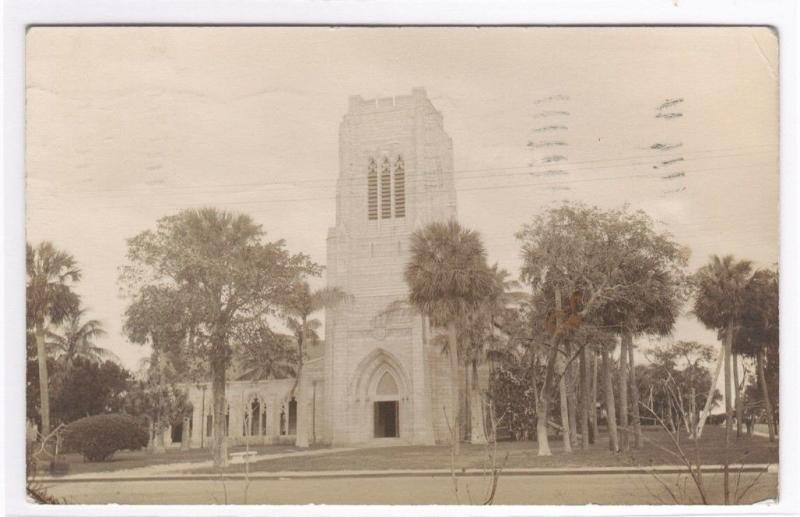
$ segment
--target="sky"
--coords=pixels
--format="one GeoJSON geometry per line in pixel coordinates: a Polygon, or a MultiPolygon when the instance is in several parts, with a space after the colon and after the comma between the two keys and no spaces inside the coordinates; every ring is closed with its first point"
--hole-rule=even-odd
{"type": "MultiPolygon", "coordinates": [[[[76,289],[92,317],[100,319],[109,333],[97,342],[112,351],[132,370],[149,350],[128,342],[120,330],[127,300],[121,295],[117,269],[126,262],[126,239],[154,226],[158,219],[188,207],[209,206],[250,214],[264,228],[268,240],[284,239],[292,252],[303,252],[324,265],[326,231],[335,221],[335,184],[338,173],[338,128],[351,94],[369,98],[410,94],[413,87],[424,87],[453,141],[459,221],[481,233],[491,261],[517,274],[521,262],[515,232],[538,213],[567,199],[609,208],[627,204],[650,214],[660,228],[691,249],[690,271],[702,266],[712,254],[731,254],[765,268],[778,262],[778,38],[767,28],[294,28],[42,27],[27,31],[26,201],[28,243],[48,240],[75,256],[84,274],[76,289]],[[653,143],[677,147],[652,150],[653,143]],[[546,164],[555,154],[565,159],[546,164]]],[[[672,338],[716,344],[716,336],[687,313],[677,324],[672,338]]]]}

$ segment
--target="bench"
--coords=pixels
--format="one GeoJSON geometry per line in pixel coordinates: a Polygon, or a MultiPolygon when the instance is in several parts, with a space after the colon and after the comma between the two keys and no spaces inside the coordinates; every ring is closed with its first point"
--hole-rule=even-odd
{"type": "Polygon", "coordinates": [[[256,451],[243,451],[241,452],[230,453],[229,455],[232,463],[244,462],[245,457],[253,457],[257,455],[256,451]]]}

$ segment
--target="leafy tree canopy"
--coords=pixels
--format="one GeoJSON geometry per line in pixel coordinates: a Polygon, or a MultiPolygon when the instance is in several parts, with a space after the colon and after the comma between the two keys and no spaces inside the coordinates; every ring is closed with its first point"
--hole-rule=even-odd
{"type": "Polygon", "coordinates": [[[477,232],[463,228],[455,220],[445,223],[435,222],[416,232],[411,236],[411,257],[405,271],[405,278],[410,290],[409,299],[410,303],[430,318],[434,326],[444,326],[477,310],[482,302],[494,292],[495,279],[486,262],[486,251],[477,232]]]}
{"type": "Polygon", "coordinates": [[[522,242],[523,264],[522,277],[541,298],[551,326],[556,317],[553,301],[556,287],[562,296],[561,330],[572,331],[588,321],[605,329],[626,330],[636,333],[666,333],[671,329],[685,296],[683,270],[688,262],[688,250],[676,244],[668,234],[655,232],[653,221],[643,211],[631,211],[627,208],[603,210],[578,203],[566,203],[536,217],[516,235],[522,242]]]}
{"type": "Polygon", "coordinates": [[[217,358],[227,364],[232,356],[232,339],[238,328],[275,313],[286,297],[290,287],[302,275],[318,275],[321,269],[304,254],[291,255],[286,249],[284,241],[264,242],[264,231],[248,216],[207,208],[184,210],[176,215],[164,217],[157,222],[156,229],[143,232],[128,241],[129,264],[122,269],[122,283],[129,288],[133,301],[126,312],[125,329],[134,342],[150,344],[165,351],[185,348],[183,355],[217,358]]]}
{"type": "Polygon", "coordinates": [[[106,334],[101,322],[95,319],[83,320],[87,312],[83,307],[69,312],[66,316],[59,331],[48,332],[47,348],[49,353],[53,354],[69,368],[75,359],[79,357],[95,362],[101,362],[107,359],[118,359],[112,352],[95,344],[93,340],[106,334]]]}
{"type": "MultiPolygon", "coordinates": [[[[122,408],[128,395],[133,378],[131,372],[113,361],[98,362],[82,357],[76,357],[68,371],[63,363],[52,358],[48,359],[48,368],[50,372],[51,410],[54,423],[67,423],[89,415],[119,412],[122,408]]],[[[38,423],[40,419],[38,403],[39,387],[38,369],[35,361],[29,360],[27,368],[26,391],[28,418],[38,423]]]]}
{"type": "Polygon", "coordinates": [[[46,328],[47,323],[59,323],[72,311],[77,309],[79,302],[79,297],[72,290],[73,284],[81,279],[81,272],[72,256],[55,248],[51,242],[43,242],[35,247],[26,243],[26,271],[27,275],[26,302],[27,328],[32,329],[39,325],[46,328]]]}
{"type": "Polygon", "coordinates": [[[740,325],[734,339],[733,348],[734,352],[743,354],[753,357],[761,350],[766,347],[772,347],[777,348],[779,341],[779,278],[777,272],[766,269],[762,269],[755,272],[747,282],[742,293],[742,314],[740,320],[740,325]]]}
{"type": "Polygon", "coordinates": [[[748,261],[736,261],[732,254],[722,257],[712,256],[710,262],[698,270],[692,279],[696,292],[693,312],[696,316],[706,327],[722,331],[733,322],[737,322],[741,317],[744,305],[743,293],[752,269],[752,263],[748,261]]]}

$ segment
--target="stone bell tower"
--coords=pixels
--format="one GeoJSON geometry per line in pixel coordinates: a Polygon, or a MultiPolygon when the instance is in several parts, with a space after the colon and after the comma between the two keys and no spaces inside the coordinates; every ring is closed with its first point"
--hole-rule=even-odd
{"type": "Polygon", "coordinates": [[[443,409],[452,415],[449,398],[449,370],[440,350],[430,344],[430,330],[424,319],[401,303],[409,295],[403,274],[409,255],[409,238],[412,232],[434,221],[445,221],[456,217],[452,140],[445,132],[442,118],[422,88],[414,88],[411,95],[365,100],[358,96],[349,98],[349,108],[340,125],[340,156],[335,226],[329,229],[327,240],[327,282],[348,292],[354,300],[326,312],[326,346],[324,366],[326,440],[338,445],[382,440],[421,445],[449,440],[443,409]]]}

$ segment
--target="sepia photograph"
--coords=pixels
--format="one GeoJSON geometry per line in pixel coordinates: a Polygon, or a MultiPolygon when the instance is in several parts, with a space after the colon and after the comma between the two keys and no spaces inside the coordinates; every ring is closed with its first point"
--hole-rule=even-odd
{"type": "Polygon", "coordinates": [[[778,30],[767,26],[31,26],[25,36],[25,448],[27,501],[42,505],[749,505],[779,501],[779,439],[781,427],[779,291],[780,75],[778,30]]]}

